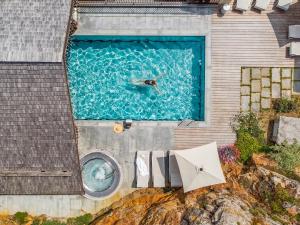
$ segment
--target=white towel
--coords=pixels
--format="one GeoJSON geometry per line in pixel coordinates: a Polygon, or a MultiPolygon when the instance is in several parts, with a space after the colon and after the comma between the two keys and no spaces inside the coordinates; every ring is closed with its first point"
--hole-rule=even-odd
{"type": "Polygon", "coordinates": [[[136,162],[138,171],[141,176],[148,176],[149,174],[149,170],[146,163],[145,162],[143,158],[139,157],[138,156],[136,162]]]}

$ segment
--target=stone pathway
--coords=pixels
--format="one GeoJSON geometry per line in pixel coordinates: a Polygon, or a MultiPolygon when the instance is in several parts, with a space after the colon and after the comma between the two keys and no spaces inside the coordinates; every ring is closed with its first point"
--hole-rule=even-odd
{"type": "Polygon", "coordinates": [[[267,110],[271,108],[271,100],[274,99],[283,97],[287,98],[291,98],[292,94],[292,76],[294,69],[292,68],[281,68],[277,67],[269,68],[255,68],[243,67],[241,73],[241,111],[245,112],[246,111],[261,112],[259,111],[267,110]]]}

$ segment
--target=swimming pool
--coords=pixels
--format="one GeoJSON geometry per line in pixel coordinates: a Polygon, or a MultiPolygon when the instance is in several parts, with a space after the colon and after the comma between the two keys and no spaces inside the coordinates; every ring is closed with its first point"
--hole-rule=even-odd
{"type": "Polygon", "coordinates": [[[173,121],[189,119],[200,121],[204,121],[205,77],[205,37],[199,36],[128,36],[73,36],[70,42],[67,60],[68,78],[74,117],[81,120],[122,120],[126,119],[141,120],[166,120],[173,121]],[[152,79],[157,81],[157,87],[141,84],[143,80],[152,79]]]}

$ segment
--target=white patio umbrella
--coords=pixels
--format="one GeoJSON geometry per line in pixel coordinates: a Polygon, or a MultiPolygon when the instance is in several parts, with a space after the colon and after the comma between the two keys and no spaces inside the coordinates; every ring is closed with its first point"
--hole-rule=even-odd
{"type": "Polygon", "coordinates": [[[203,187],[227,182],[226,181],[221,167],[216,142],[215,142],[209,144],[202,146],[190,149],[180,150],[174,151],[183,184],[184,193],[186,192],[203,187]]]}

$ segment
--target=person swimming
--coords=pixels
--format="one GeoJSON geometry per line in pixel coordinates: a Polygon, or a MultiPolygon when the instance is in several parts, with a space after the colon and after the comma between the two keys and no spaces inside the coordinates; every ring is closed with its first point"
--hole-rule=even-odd
{"type": "Polygon", "coordinates": [[[156,80],[144,80],[144,84],[146,85],[153,86],[157,86],[157,84],[156,80]]]}
{"type": "Polygon", "coordinates": [[[165,75],[166,74],[162,74],[156,77],[154,78],[156,79],[136,80],[132,80],[132,83],[135,85],[145,86],[149,86],[154,87],[155,90],[159,93],[160,93],[159,88],[158,90],[157,80],[161,78],[161,77],[165,75]]]}

